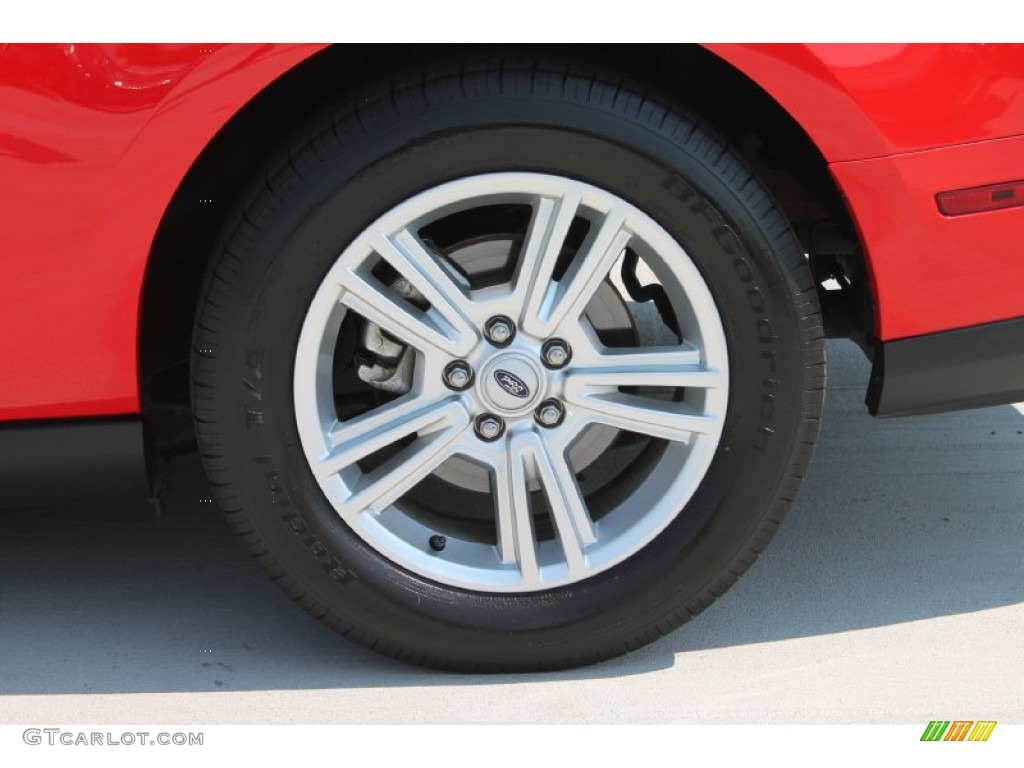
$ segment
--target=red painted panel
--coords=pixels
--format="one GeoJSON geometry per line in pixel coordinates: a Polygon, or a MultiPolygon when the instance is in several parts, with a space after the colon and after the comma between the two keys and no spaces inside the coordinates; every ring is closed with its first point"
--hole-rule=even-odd
{"type": "MultiPolygon", "coordinates": [[[[269,82],[322,47],[311,45],[0,45],[0,400],[0,420],[138,412],[137,343],[140,292],[150,245],[160,219],[184,173],[216,131],[269,82]]],[[[938,214],[934,193],[1024,177],[1024,139],[992,141],[997,137],[1024,135],[1024,48],[1004,46],[716,45],[710,47],[765,87],[804,127],[826,157],[849,200],[867,246],[878,293],[880,332],[887,339],[1024,315],[1017,285],[1024,276],[1024,262],[1015,252],[1024,230],[1024,209],[950,218],[938,214]],[[919,150],[956,144],[963,146],[924,152],[919,150]]]]}
{"type": "Polygon", "coordinates": [[[0,420],[138,412],[137,341],[140,292],[150,245],[163,212],[192,162],[220,127],[265,85],[322,47],[310,45],[14,45],[0,46],[0,330],[0,420]]]}
{"type": "Polygon", "coordinates": [[[1024,47],[1017,45],[973,44],[767,44],[747,45],[731,44],[707,46],[767,90],[803,126],[829,162],[860,159],[1024,134],[1024,47]]]}
{"type": "Polygon", "coordinates": [[[868,250],[879,307],[879,337],[888,340],[982,323],[1024,316],[1024,207],[953,217],[941,215],[934,196],[939,192],[1024,178],[1024,136],[877,159],[832,164],[832,172],[847,197],[868,250]]]}

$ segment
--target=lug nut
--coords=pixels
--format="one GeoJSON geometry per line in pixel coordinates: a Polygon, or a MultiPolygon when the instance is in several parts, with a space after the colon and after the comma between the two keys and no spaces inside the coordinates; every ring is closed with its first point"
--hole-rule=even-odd
{"type": "Polygon", "coordinates": [[[548,368],[557,369],[565,366],[571,358],[571,348],[564,340],[555,338],[547,340],[542,347],[542,359],[544,363],[548,368]]]}
{"type": "Polygon", "coordinates": [[[513,321],[509,317],[499,315],[488,320],[485,326],[485,333],[489,341],[495,346],[502,347],[510,343],[515,334],[515,326],[513,321]]]}
{"type": "Polygon", "coordinates": [[[473,377],[473,370],[468,363],[459,359],[448,364],[444,370],[443,377],[445,382],[448,387],[454,390],[459,391],[466,389],[472,383],[473,377]]]}
{"type": "Polygon", "coordinates": [[[559,425],[562,421],[564,417],[564,407],[558,400],[552,399],[548,399],[539,404],[535,411],[535,417],[539,424],[545,427],[554,427],[559,425]]]}
{"type": "Polygon", "coordinates": [[[478,436],[483,440],[490,442],[498,439],[504,433],[505,425],[502,419],[494,415],[488,414],[481,414],[475,421],[475,430],[478,436]]]}

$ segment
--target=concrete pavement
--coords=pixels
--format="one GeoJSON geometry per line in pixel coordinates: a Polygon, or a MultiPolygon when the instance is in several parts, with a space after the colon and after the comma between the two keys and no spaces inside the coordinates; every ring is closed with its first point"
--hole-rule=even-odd
{"type": "Polygon", "coordinates": [[[636,653],[602,665],[560,674],[490,677],[440,674],[382,659],[337,637],[290,603],[239,548],[212,505],[196,458],[176,462],[169,502],[159,520],[146,508],[0,510],[0,723],[394,723],[429,722],[922,723],[938,718],[1024,722],[1024,412],[1011,406],[906,420],[874,421],[861,404],[869,368],[857,349],[843,341],[829,344],[830,383],[824,428],[810,474],[795,507],[767,552],[730,593],[682,630],[636,653]]]}

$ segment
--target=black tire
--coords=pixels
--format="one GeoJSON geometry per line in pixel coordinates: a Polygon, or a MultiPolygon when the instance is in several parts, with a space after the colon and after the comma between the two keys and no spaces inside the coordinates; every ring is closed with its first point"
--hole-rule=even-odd
{"type": "Polygon", "coordinates": [[[260,180],[231,223],[207,274],[195,325],[192,371],[195,423],[203,460],[219,504],[248,548],[280,587],[314,616],[351,639],[386,655],[433,667],[471,671],[522,671],[570,667],[608,659],[651,642],[698,614],[731,586],[765,548],[794,497],[808,465],[822,410],[825,370],[820,314],[809,268],[785,216],[736,153],[674,103],[613,79],[558,62],[523,64],[507,60],[463,64],[377,87],[339,107],[299,136],[260,180]],[[664,227],[691,255],[713,294],[728,338],[731,382],[726,423],[713,462],[684,510],[637,555],[582,582],[524,595],[476,592],[436,583],[391,562],[353,533],[324,496],[305,459],[296,426],[292,378],[297,342],[307,307],[325,273],[355,234],[384,212],[425,188],[475,173],[516,170],[542,171],[588,182],[628,199],[664,227]]]}

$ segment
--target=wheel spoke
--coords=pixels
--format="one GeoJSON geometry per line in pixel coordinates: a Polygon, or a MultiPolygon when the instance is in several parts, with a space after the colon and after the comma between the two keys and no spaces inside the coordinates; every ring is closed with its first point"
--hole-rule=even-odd
{"type": "Polygon", "coordinates": [[[419,397],[384,408],[340,425],[331,432],[329,438],[334,447],[314,468],[315,474],[323,480],[353,466],[359,461],[416,433],[416,439],[378,467],[358,478],[349,497],[341,502],[346,511],[359,512],[369,508],[379,511],[394,502],[452,454],[455,445],[470,423],[469,415],[459,402],[451,401],[439,408],[437,403],[419,397]]]}
{"type": "Polygon", "coordinates": [[[597,356],[591,361],[575,364],[567,377],[566,386],[568,393],[579,396],[586,395],[588,389],[603,388],[607,391],[622,386],[684,387],[707,389],[720,388],[726,385],[727,377],[724,372],[703,367],[699,350],[689,345],[681,347],[654,347],[623,351],[611,350],[597,356]]]}
{"type": "Polygon", "coordinates": [[[379,235],[373,243],[377,252],[422,294],[432,307],[438,311],[458,334],[475,340],[477,336],[474,319],[475,312],[473,303],[465,288],[429,249],[417,235],[406,228],[391,237],[379,235]]]}
{"type": "Polygon", "coordinates": [[[371,239],[371,244],[377,254],[392,266],[430,305],[430,309],[424,312],[403,299],[397,291],[382,284],[373,277],[351,269],[343,271],[341,281],[343,289],[342,302],[382,327],[392,335],[410,344],[426,344],[457,356],[463,356],[471,350],[478,337],[472,317],[473,303],[461,285],[455,281],[417,236],[407,229],[393,236],[379,234],[371,239]]]}
{"type": "Polygon", "coordinates": [[[690,406],[684,403],[668,401],[614,391],[610,392],[589,394],[574,393],[565,397],[576,409],[580,420],[608,425],[623,430],[675,442],[690,442],[694,434],[710,436],[716,435],[722,426],[718,417],[698,413],[690,406]]]}
{"type": "Polygon", "coordinates": [[[587,569],[582,549],[598,540],[595,528],[590,518],[583,495],[563,453],[550,451],[544,441],[537,437],[532,448],[533,457],[540,480],[548,500],[555,527],[556,534],[563,551],[571,578],[584,578],[587,569]]]}
{"type": "Polygon", "coordinates": [[[363,275],[353,269],[342,270],[339,279],[343,291],[338,301],[380,327],[390,335],[421,350],[435,349],[454,356],[464,356],[472,347],[473,341],[470,336],[445,327],[430,313],[422,311],[404,300],[391,288],[382,284],[370,275],[363,275]]]}
{"type": "MultiPolygon", "coordinates": [[[[539,336],[551,336],[563,321],[579,317],[601,283],[607,276],[615,262],[629,243],[632,235],[626,226],[626,213],[618,209],[612,209],[599,223],[596,234],[590,235],[567,272],[557,284],[551,284],[551,270],[539,270],[535,277],[535,286],[530,296],[531,302],[526,308],[522,321],[524,329],[539,336]]],[[[555,264],[552,258],[551,267],[555,264]]]]}
{"type": "Polygon", "coordinates": [[[327,435],[331,449],[318,465],[316,470],[317,476],[328,477],[377,451],[401,440],[418,431],[443,420],[437,399],[411,394],[347,421],[338,423],[327,435]]]}
{"type": "Polygon", "coordinates": [[[529,321],[538,316],[550,288],[552,275],[570,228],[579,208],[582,196],[578,190],[569,190],[562,197],[555,199],[543,197],[537,199],[531,223],[523,245],[515,279],[511,305],[523,308],[519,320],[529,328],[529,321]]]}
{"type": "Polygon", "coordinates": [[[521,585],[525,588],[536,588],[540,586],[540,575],[537,554],[537,547],[529,501],[528,480],[523,458],[517,450],[517,441],[514,436],[509,442],[509,449],[503,459],[494,463],[493,488],[496,500],[498,543],[499,557],[503,563],[517,563],[520,571],[521,585]]]}
{"type": "Polygon", "coordinates": [[[587,569],[583,549],[597,541],[596,530],[574,475],[562,453],[551,451],[541,436],[533,432],[515,434],[509,441],[509,469],[497,473],[507,485],[498,484],[506,491],[498,493],[499,552],[506,563],[513,557],[520,562],[523,579],[532,577],[532,569],[536,567],[536,547],[532,523],[532,513],[529,507],[528,470],[539,480],[548,502],[556,534],[571,577],[577,579],[585,577],[587,569]]]}

